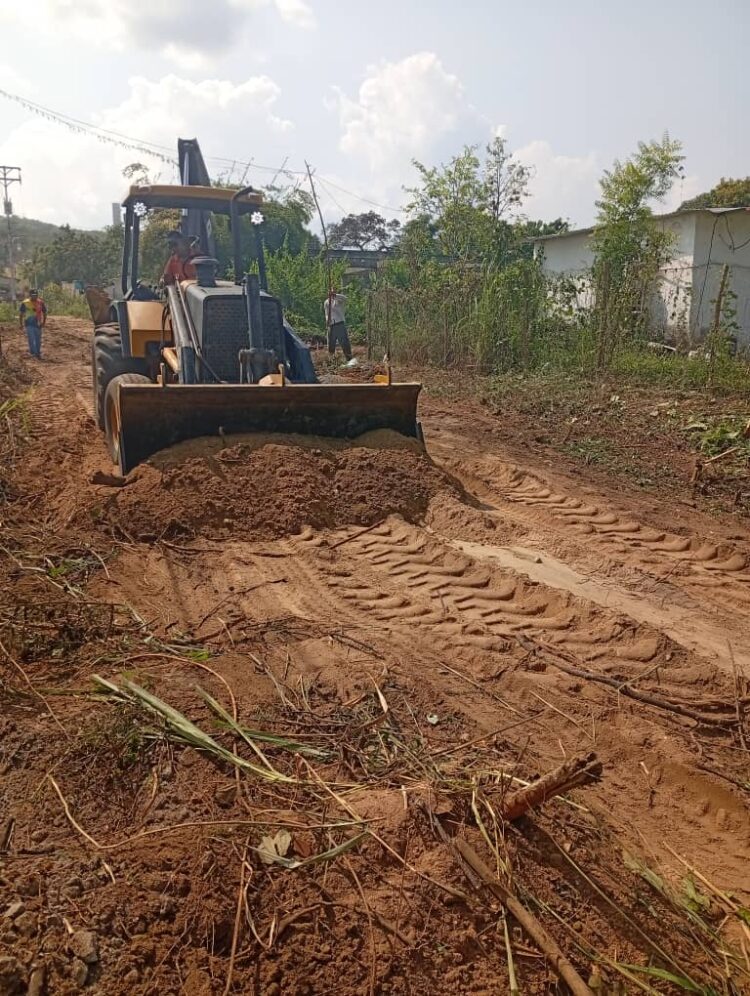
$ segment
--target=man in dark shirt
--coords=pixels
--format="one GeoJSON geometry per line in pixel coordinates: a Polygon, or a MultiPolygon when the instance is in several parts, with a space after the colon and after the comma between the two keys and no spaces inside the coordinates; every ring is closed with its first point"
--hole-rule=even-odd
{"type": "Polygon", "coordinates": [[[46,305],[35,289],[30,289],[28,297],[23,300],[19,308],[19,314],[20,328],[26,331],[30,356],[41,360],[42,329],[45,327],[47,318],[47,309],[46,305]]]}

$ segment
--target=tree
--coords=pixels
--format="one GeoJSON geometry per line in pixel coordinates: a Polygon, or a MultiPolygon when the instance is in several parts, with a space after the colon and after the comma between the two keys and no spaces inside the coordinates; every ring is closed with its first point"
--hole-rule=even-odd
{"type": "Polygon", "coordinates": [[[41,285],[79,280],[86,284],[103,285],[112,282],[120,272],[122,230],[120,226],[111,226],[101,231],[85,232],[63,226],[58,236],[48,245],[38,248],[33,254],[30,263],[26,264],[24,271],[28,278],[33,278],[41,285]]]}
{"type": "Polygon", "coordinates": [[[379,250],[386,250],[393,247],[398,242],[401,231],[401,226],[399,220],[388,221],[374,210],[358,214],[347,214],[341,221],[330,226],[328,232],[329,243],[332,247],[345,248],[354,248],[363,251],[370,249],[379,250]]]}
{"type": "Polygon", "coordinates": [[[146,165],[140,162],[133,162],[122,169],[122,173],[123,177],[135,185],[144,186],[151,184],[149,169],[146,165]]]}
{"type": "Polygon", "coordinates": [[[722,178],[717,185],[710,190],[685,201],[681,204],[679,210],[685,210],[714,207],[750,207],[750,176],[743,179],[722,178]]]}
{"type": "Polygon", "coordinates": [[[414,165],[419,174],[419,186],[406,189],[412,198],[407,210],[413,218],[422,218],[434,228],[441,251],[447,255],[461,259],[492,259],[502,254],[507,243],[509,219],[513,210],[520,207],[527,192],[530,169],[514,160],[502,138],[498,136],[485,150],[484,163],[479,159],[477,146],[467,146],[446,165],[429,168],[415,160],[414,165]]]}
{"type": "Polygon", "coordinates": [[[665,134],[662,140],[639,144],[637,153],[624,162],[616,161],[611,169],[605,172],[600,182],[601,196],[597,202],[598,214],[592,242],[595,254],[594,277],[597,294],[600,337],[599,366],[607,363],[618,340],[625,335],[635,335],[646,327],[648,298],[659,269],[671,256],[673,238],[655,223],[649,201],[665,197],[680,172],[682,159],[681,144],[665,134]]]}

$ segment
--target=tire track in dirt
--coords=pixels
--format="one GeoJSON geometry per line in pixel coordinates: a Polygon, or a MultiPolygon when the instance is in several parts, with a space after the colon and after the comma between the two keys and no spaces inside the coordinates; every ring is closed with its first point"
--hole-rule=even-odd
{"type": "MultiPolygon", "coordinates": [[[[317,556],[317,568],[336,598],[349,605],[358,619],[376,620],[391,631],[403,629],[413,636],[419,630],[429,634],[429,640],[470,657],[487,653],[507,653],[527,636],[565,647],[586,662],[609,656],[625,661],[650,662],[660,653],[674,652],[674,646],[655,628],[554,587],[538,583],[452,547],[424,529],[392,517],[375,530],[347,541],[346,553],[327,565],[317,556]]],[[[318,548],[320,539],[312,534],[297,541],[318,548]]]]}
{"type": "Polygon", "coordinates": [[[438,463],[459,476],[482,499],[484,513],[520,536],[533,548],[549,550],[579,573],[609,580],[617,578],[628,591],[645,596],[658,607],[661,596],[669,603],[687,601],[683,608],[705,622],[704,630],[719,630],[721,637],[717,652],[729,659],[736,648],[745,648],[750,640],[750,629],[746,621],[750,605],[750,571],[747,552],[733,544],[652,528],[642,523],[638,515],[613,510],[607,500],[595,495],[592,488],[582,488],[586,495],[577,494],[574,488],[552,486],[543,475],[505,461],[501,456],[481,451],[471,456],[456,457],[452,434],[441,433],[433,453],[438,463]]]}
{"type": "Polygon", "coordinates": [[[724,617],[725,629],[720,632],[709,618],[702,628],[717,635],[717,649],[730,665],[734,643],[740,648],[746,647],[750,634],[746,621],[750,605],[750,574],[747,555],[726,545],[713,543],[694,536],[684,536],[647,527],[634,518],[624,517],[610,511],[601,503],[588,503],[579,498],[553,489],[521,473],[518,480],[503,491],[508,501],[529,509],[543,520],[550,518],[561,526],[563,531],[574,532],[605,551],[607,555],[638,567],[643,571],[689,593],[695,601],[694,612],[705,617],[705,603],[709,603],[724,617]]]}
{"type": "MultiPolygon", "coordinates": [[[[459,708],[488,725],[497,722],[498,696],[518,714],[547,703],[545,714],[537,719],[535,742],[555,743],[558,737],[580,746],[581,731],[592,727],[597,748],[607,760],[607,781],[596,792],[602,813],[615,813],[627,840],[636,828],[648,835],[655,819],[675,841],[688,833],[707,842],[701,861],[711,864],[720,851],[739,869],[750,834],[750,819],[742,801],[710,777],[695,770],[686,753],[682,730],[665,726],[663,717],[648,707],[623,703],[604,692],[586,689],[552,669],[525,671],[517,642],[527,637],[572,652],[586,668],[603,673],[650,673],[660,667],[660,693],[691,703],[712,669],[709,664],[665,638],[658,627],[638,623],[623,614],[524,578],[483,559],[455,549],[422,527],[393,517],[365,534],[343,531],[326,535],[309,530],[287,541],[297,580],[305,588],[303,598],[344,630],[367,636],[386,657],[406,660],[411,674],[437,697],[452,689],[443,709],[459,708]],[[474,689],[445,676],[442,664],[455,663],[474,683],[474,689]],[[570,723],[554,714],[555,702],[570,723]]],[[[318,643],[310,652],[318,668],[325,667],[326,654],[318,643]]]]}

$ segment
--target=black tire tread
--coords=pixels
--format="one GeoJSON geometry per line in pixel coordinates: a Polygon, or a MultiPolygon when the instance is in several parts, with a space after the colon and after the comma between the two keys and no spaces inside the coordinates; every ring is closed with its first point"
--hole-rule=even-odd
{"type": "Polygon", "coordinates": [[[144,358],[124,357],[122,353],[121,337],[118,327],[105,326],[95,329],[92,345],[92,383],[94,416],[99,428],[104,430],[104,400],[108,384],[114,377],[129,373],[148,376],[148,367],[144,358]]]}
{"type": "Polygon", "coordinates": [[[110,397],[116,395],[121,385],[128,384],[135,384],[140,385],[152,383],[149,377],[144,374],[130,372],[126,372],[112,377],[107,386],[103,406],[103,414],[104,428],[107,445],[112,462],[118,464],[121,472],[122,470],[119,454],[119,439],[114,439],[114,434],[108,420],[109,402],[110,397]]]}

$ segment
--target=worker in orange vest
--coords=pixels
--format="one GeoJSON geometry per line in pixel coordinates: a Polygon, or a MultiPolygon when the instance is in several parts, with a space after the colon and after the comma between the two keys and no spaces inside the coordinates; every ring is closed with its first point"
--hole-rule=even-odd
{"type": "Polygon", "coordinates": [[[28,297],[23,300],[19,308],[19,316],[20,328],[26,332],[30,356],[41,360],[42,331],[46,324],[47,316],[47,306],[36,289],[30,289],[28,297]]]}

